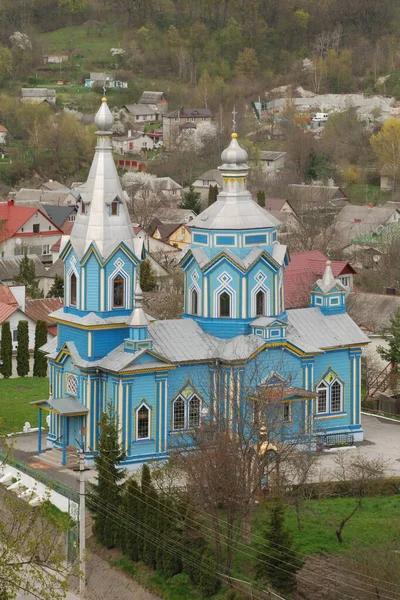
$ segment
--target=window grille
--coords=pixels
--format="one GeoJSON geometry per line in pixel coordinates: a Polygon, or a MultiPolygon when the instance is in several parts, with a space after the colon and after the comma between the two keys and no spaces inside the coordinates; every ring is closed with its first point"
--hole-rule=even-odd
{"type": "Polygon", "coordinates": [[[173,430],[177,431],[185,429],[185,403],[183,398],[179,397],[174,401],[173,408],[173,430]]]}
{"type": "Polygon", "coordinates": [[[327,387],[325,383],[321,383],[317,390],[318,397],[317,398],[317,413],[326,413],[327,411],[327,387]]]}
{"type": "Polygon", "coordinates": [[[195,428],[199,427],[200,423],[200,401],[195,395],[189,402],[189,413],[188,424],[189,428],[195,428]]]}
{"type": "Polygon", "coordinates": [[[336,381],[332,384],[331,389],[331,412],[339,412],[341,411],[341,407],[342,387],[338,381],[336,381]]]}
{"type": "Polygon", "coordinates": [[[77,376],[69,373],[67,373],[66,376],[66,392],[69,394],[76,396],[78,392],[78,380],[77,376]]]}
{"type": "Polygon", "coordinates": [[[137,412],[137,439],[144,439],[149,438],[149,410],[146,406],[142,406],[137,412]]]}

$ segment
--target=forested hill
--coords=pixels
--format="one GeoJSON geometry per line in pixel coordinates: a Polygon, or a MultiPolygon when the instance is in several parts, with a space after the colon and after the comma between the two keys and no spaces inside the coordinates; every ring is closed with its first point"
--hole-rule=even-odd
{"type": "Polygon", "coordinates": [[[10,36],[16,31],[29,34],[34,44],[34,53],[44,50],[35,35],[70,25],[86,25],[89,35],[101,35],[102,26],[114,24],[119,33],[115,38],[115,45],[125,49],[124,60],[117,66],[153,77],[161,75],[194,84],[205,71],[213,80],[229,82],[239,77],[263,85],[263,90],[286,83],[300,84],[314,91],[341,93],[360,90],[368,92],[400,93],[397,72],[400,68],[399,36],[400,26],[400,8],[398,0],[98,0],[3,0],[0,5],[1,41],[4,47],[10,47],[10,36]]]}

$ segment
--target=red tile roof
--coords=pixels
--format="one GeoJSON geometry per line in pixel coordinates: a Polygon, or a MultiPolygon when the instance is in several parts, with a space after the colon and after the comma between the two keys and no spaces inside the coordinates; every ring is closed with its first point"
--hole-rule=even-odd
{"type": "Polygon", "coordinates": [[[18,304],[10,288],[6,286],[2,285],[0,285],[0,303],[8,304],[8,305],[12,306],[16,305],[17,306],[18,304]]]}
{"type": "Polygon", "coordinates": [[[0,302],[0,323],[2,323],[8,319],[12,314],[18,310],[18,306],[11,306],[2,302],[0,302]]]}
{"type": "Polygon", "coordinates": [[[267,211],[281,211],[282,208],[287,201],[285,200],[287,199],[277,198],[266,198],[265,205],[267,211]]]}
{"type": "MultiPolygon", "coordinates": [[[[315,282],[322,276],[328,259],[322,252],[316,250],[314,251],[294,253],[290,255],[290,262],[285,273],[285,304],[286,308],[293,308],[308,307],[310,300],[310,289],[315,282]]],[[[331,261],[331,267],[335,277],[346,274],[354,274],[355,270],[347,261],[331,261]]]]}
{"type": "Polygon", "coordinates": [[[33,320],[36,321],[40,320],[45,321],[49,325],[53,326],[54,322],[48,317],[49,314],[63,307],[63,299],[59,298],[48,298],[42,299],[26,300],[25,309],[25,314],[33,320]]]}
{"type": "MultiPolygon", "coordinates": [[[[12,200],[5,203],[0,203],[0,242],[8,239],[14,236],[18,231],[36,212],[40,212],[46,219],[56,227],[56,226],[41,209],[15,205],[12,200]]],[[[41,234],[50,234],[54,235],[57,231],[42,231],[41,234]]],[[[20,234],[21,236],[34,235],[39,235],[31,232],[20,234]]]]}

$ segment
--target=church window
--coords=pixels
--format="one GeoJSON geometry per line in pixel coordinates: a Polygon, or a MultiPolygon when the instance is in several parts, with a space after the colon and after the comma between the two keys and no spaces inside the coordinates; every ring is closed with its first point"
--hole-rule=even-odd
{"type": "Polygon", "coordinates": [[[340,383],[337,380],[332,384],[331,389],[331,411],[332,413],[341,411],[342,401],[342,387],[340,383]]]}
{"type": "Polygon", "coordinates": [[[282,406],[282,421],[286,423],[291,421],[291,407],[289,403],[284,403],[282,406]]]}
{"type": "Polygon", "coordinates": [[[197,290],[193,289],[191,293],[191,313],[195,315],[199,314],[198,313],[198,294],[197,290]]]}
{"type": "Polygon", "coordinates": [[[137,412],[137,439],[149,439],[150,419],[150,410],[145,406],[143,404],[137,412]]]}
{"type": "Polygon", "coordinates": [[[183,398],[179,397],[173,402],[173,430],[177,431],[185,429],[185,402],[183,398]]]}
{"type": "Polygon", "coordinates": [[[77,278],[75,273],[72,273],[70,277],[70,305],[76,306],[77,302],[77,278]]]}
{"type": "Polygon", "coordinates": [[[113,307],[117,308],[118,307],[124,307],[124,280],[121,275],[117,275],[113,281],[113,307]]]}
{"type": "Polygon", "coordinates": [[[82,215],[86,215],[87,213],[87,206],[82,200],[81,205],[81,213],[82,215]]]}
{"type": "Polygon", "coordinates": [[[188,409],[189,414],[188,421],[188,425],[189,429],[196,428],[200,426],[200,400],[195,396],[189,400],[188,409]]]}
{"type": "Polygon", "coordinates": [[[77,376],[73,375],[74,374],[67,373],[66,376],[66,393],[71,395],[76,396],[78,392],[78,381],[77,376]]]}
{"type": "Polygon", "coordinates": [[[317,413],[326,413],[327,411],[327,401],[328,389],[327,385],[323,382],[318,386],[317,391],[317,413]]]}
{"type": "Polygon", "coordinates": [[[111,216],[118,216],[119,210],[119,204],[117,201],[113,201],[111,204],[111,216]]]}
{"type": "Polygon", "coordinates": [[[266,293],[261,290],[259,290],[256,295],[256,316],[264,316],[265,314],[265,294],[266,293]]]}
{"type": "Polygon", "coordinates": [[[226,292],[222,292],[219,297],[219,316],[222,317],[230,317],[230,295],[226,292]]]}

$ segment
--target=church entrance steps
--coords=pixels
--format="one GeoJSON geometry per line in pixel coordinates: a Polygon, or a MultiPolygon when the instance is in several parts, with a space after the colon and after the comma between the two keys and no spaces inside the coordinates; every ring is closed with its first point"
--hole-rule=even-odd
{"type": "MultiPolygon", "coordinates": [[[[53,448],[44,451],[36,457],[41,461],[54,467],[59,468],[63,467],[62,462],[62,449],[57,448],[53,448]]],[[[71,447],[67,447],[66,452],[66,464],[63,468],[77,468],[78,464],[78,459],[76,449],[71,447]]]]}

